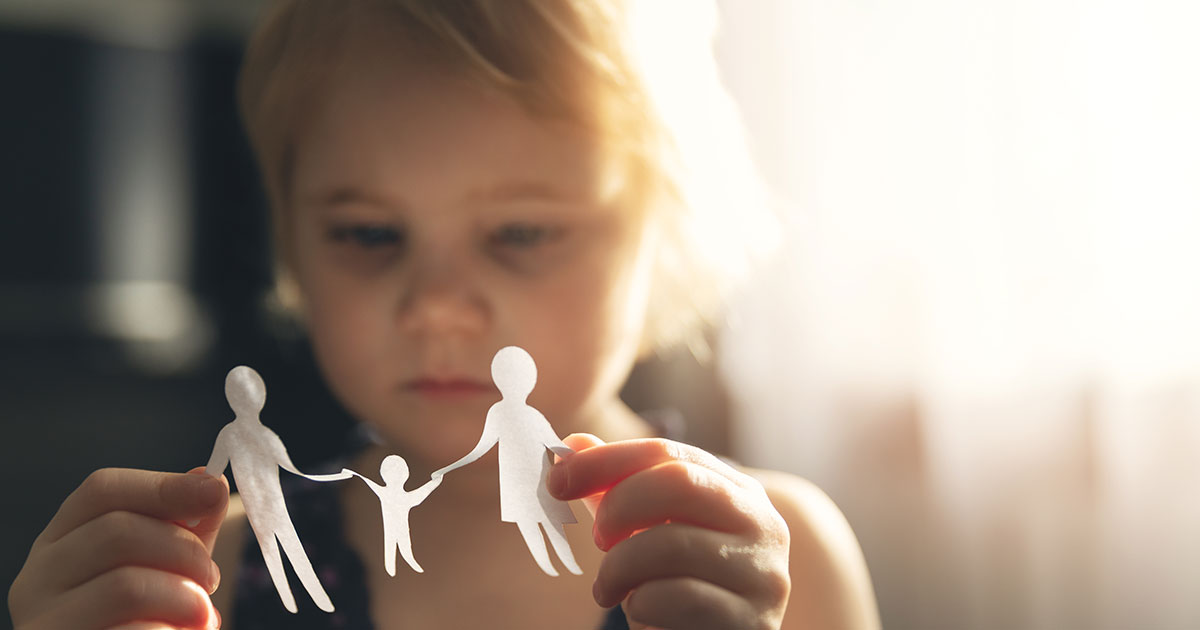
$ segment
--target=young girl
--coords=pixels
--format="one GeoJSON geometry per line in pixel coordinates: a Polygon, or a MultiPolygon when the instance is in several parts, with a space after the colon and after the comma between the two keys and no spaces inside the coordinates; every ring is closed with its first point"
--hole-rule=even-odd
{"type": "Polygon", "coordinates": [[[242,75],[241,107],[271,197],[282,294],[292,295],[327,382],[346,407],[381,439],[351,454],[349,469],[374,471],[388,454],[402,454],[418,481],[473,449],[489,407],[500,398],[488,374],[492,354],[505,345],[523,346],[537,361],[539,380],[530,400],[574,451],[551,469],[547,489],[558,499],[599,501],[593,518],[581,506],[566,534],[584,576],[549,577],[531,561],[522,538],[500,520],[495,460],[457,470],[411,514],[411,533],[426,572],[399,571],[393,578],[375,561],[383,535],[378,500],[362,483],[324,484],[321,495],[291,494],[288,505],[337,611],[329,615],[302,601],[299,616],[284,611],[272,587],[260,588],[261,559],[224,478],[130,470],[98,470],[70,496],[36,542],[9,596],[15,628],[205,628],[361,628],[784,628],[874,628],[879,624],[866,568],[849,526],[821,491],[789,475],[740,469],[698,449],[662,438],[616,396],[637,357],[694,335],[722,291],[715,254],[740,249],[756,200],[739,197],[745,146],[703,153],[705,142],[734,138],[711,58],[711,30],[692,0],[664,13],[662,0],[283,0],[270,7],[251,42],[242,75]]]}

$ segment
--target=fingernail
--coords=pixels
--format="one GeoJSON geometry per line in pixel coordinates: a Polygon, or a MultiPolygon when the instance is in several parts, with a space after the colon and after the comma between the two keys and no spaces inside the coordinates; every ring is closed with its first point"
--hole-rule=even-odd
{"type": "Polygon", "coordinates": [[[225,488],[219,479],[205,474],[196,474],[194,473],[185,475],[183,483],[187,484],[187,489],[194,494],[198,502],[201,502],[206,507],[213,505],[220,501],[225,493],[225,488]]]}
{"type": "Polygon", "coordinates": [[[601,550],[606,552],[608,551],[607,547],[603,544],[604,542],[597,527],[598,523],[593,523],[593,539],[596,546],[601,550]]]}
{"type": "Polygon", "coordinates": [[[566,468],[567,467],[560,463],[551,467],[547,480],[547,487],[551,495],[555,497],[559,497],[568,489],[568,474],[566,468]]]}
{"type": "Polygon", "coordinates": [[[215,561],[210,561],[210,565],[208,577],[209,589],[208,591],[211,596],[219,587],[221,576],[220,570],[215,561]]]}

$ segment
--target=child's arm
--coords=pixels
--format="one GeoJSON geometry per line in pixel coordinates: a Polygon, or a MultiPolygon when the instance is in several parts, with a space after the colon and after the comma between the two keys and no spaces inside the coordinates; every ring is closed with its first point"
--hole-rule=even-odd
{"type": "Polygon", "coordinates": [[[864,564],[852,534],[832,503],[799,491],[800,484],[763,483],[697,448],[665,440],[634,440],[605,444],[592,436],[572,435],[565,441],[580,450],[553,467],[547,483],[552,495],[564,501],[602,494],[595,516],[594,534],[598,546],[607,552],[595,582],[596,601],[602,606],[622,604],[634,627],[784,628],[878,628],[878,617],[864,564]]]}
{"type": "Polygon", "coordinates": [[[179,627],[204,628],[215,615],[208,594],[215,590],[220,577],[209,555],[229,501],[228,485],[223,477],[214,478],[195,468],[189,475],[124,469],[103,469],[92,474],[66,500],[32,546],[25,564],[9,591],[10,612],[15,630],[42,628],[103,629],[139,620],[154,619],[179,627]],[[183,522],[198,521],[194,527],[184,527],[183,522]]]}

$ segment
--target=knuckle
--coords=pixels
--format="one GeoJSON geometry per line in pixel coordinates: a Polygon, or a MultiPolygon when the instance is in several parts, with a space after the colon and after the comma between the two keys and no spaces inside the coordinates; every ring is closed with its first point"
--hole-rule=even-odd
{"type": "Polygon", "coordinates": [[[661,438],[652,438],[648,440],[651,450],[651,454],[659,459],[665,460],[672,459],[679,459],[680,453],[680,445],[673,441],[661,438]]]}
{"type": "Polygon", "coordinates": [[[183,534],[183,544],[187,547],[186,556],[187,565],[198,572],[198,575],[203,576],[207,575],[208,567],[212,561],[209,551],[202,541],[192,533],[185,530],[180,530],[183,534]]]}
{"type": "Polygon", "coordinates": [[[23,617],[30,597],[26,585],[27,579],[25,571],[21,571],[14,580],[8,592],[7,599],[9,610],[13,618],[14,622],[18,622],[23,617]]]}
{"type": "Polygon", "coordinates": [[[659,466],[659,473],[672,490],[678,490],[697,485],[700,472],[695,465],[682,461],[676,460],[659,466]]]}
{"type": "Polygon", "coordinates": [[[104,514],[94,519],[92,528],[95,530],[93,534],[96,549],[106,549],[108,553],[120,556],[136,549],[141,541],[137,533],[137,516],[131,513],[123,511],[112,511],[104,514]]]}
{"type": "Polygon", "coordinates": [[[132,611],[142,610],[150,603],[151,593],[150,576],[143,571],[130,567],[121,567],[108,572],[101,577],[102,582],[101,586],[106,599],[114,609],[132,611]]]}
{"type": "Polygon", "coordinates": [[[101,468],[90,473],[81,484],[79,488],[80,492],[89,496],[102,496],[109,493],[114,484],[117,483],[118,470],[114,468],[101,468]]]}
{"type": "Polygon", "coordinates": [[[694,623],[700,620],[728,619],[729,615],[721,603],[714,598],[703,596],[702,589],[697,588],[697,580],[690,578],[681,578],[670,580],[665,580],[660,583],[661,588],[656,589],[658,596],[653,598],[647,597],[641,599],[647,607],[644,614],[661,616],[665,607],[675,608],[669,615],[694,623]]]}
{"type": "Polygon", "coordinates": [[[770,528],[774,536],[774,540],[776,544],[786,550],[790,549],[791,538],[790,529],[784,517],[777,512],[772,511],[774,527],[770,528]]]}
{"type": "Polygon", "coordinates": [[[154,496],[160,505],[170,505],[172,502],[170,476],[163,474],[159,474],[154,476],[153,485],[154,496]]]}
{"type": "Polygon", "coordinates": [[[748,490],[760,495],[765,499],[768,497],[767,490],[761,481],[755,477],[743,471],[735,470],[733,473],[740,484],[748,490]]]}
{"type": "Polygon", "coordinates": [[[786,520],[778,510],[771,504],[767,503],[764,509],[756,511],[756,516],[759,532],[759,539],[762,543],[787,550],[790,546],[790,529],[786,520]]]}
{"type": "Polygon", "coordinates": [[[625,611],[630,620],[635,622],[646,623],[650,621],[653,617],[657,608],[656,603],[649,592],[649,586],[644,586],[633,591],[627,598],[625,602],[625,611]]]}
{"type": "Polygon", "coordinates": [[[791,582],[790,575],[786,566],[780,567],[776,566],[764,571],[762,575],[762,591],[767,601],[772,603],[785,602],[790,595],[791,587],[791,582]]]}
{"type": "Polygon", "coordinates": [[[692,537],[679,532],[677,527],[668,524],[660,528],[661,533],[656,540],[649,541],[651,550],[658,552],[660,561],[664,567],[675,567],[686,566],[696,552],[696,546],[692,537]]]}

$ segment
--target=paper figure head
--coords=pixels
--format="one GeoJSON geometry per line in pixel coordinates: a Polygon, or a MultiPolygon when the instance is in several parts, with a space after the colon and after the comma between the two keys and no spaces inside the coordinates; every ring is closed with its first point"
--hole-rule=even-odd
{"type": "Polygon", "coordinates": [[[250,367],[244,366],[237,366],[228,373],[225,383],[225,391],[228,402],[238,417],[256,417],[261,411],[265,404],[266,391],[264,382],[258,373],[250,367]]]}
{"type": "Polygon", "coordinates": [[[524,400],[532,391],[537,381],[537,369],[533,359],[524,349],[516,346],[509,346],[503,348],[496,353],[492,362],[491,369],[493,380],[505,399],[514,398],[524,400]]]}
{"type": "Polygon", "coordinates": [[[402,487],[409,476],[409,469],[405,460],[399,455],[391,454],[384,458],[381,464],[380,473],[383,480],[387,485],[398,485],[402,487]]]}

